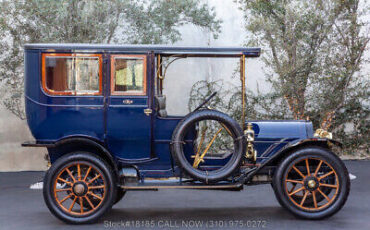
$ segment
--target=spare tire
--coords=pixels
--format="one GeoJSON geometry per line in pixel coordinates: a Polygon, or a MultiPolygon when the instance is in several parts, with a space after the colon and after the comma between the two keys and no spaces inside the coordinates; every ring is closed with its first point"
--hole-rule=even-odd
{"type": "MultiPolygon", "coordinates": [[[[239,169],[243,155],[245,151],[245,142],[242,130],[239,124],[229,116],[219,111],[214,110],[204,109],[205,110],[196,111],[188,115],[181,121],[179,123],[175,129],[172,136],[171,153],[176,163],[186,174],[195,179],[205,183],[215,183],[219,181],[225,180],[233,174],[237,168],[239,169]],[[201,121],[214,121],[220,124],[218,132],[214,133],[213,137],[219,135],[221,129],[224,129],[231,137],[229,145],[231,146],[229,155],[221,160],[228,161],[220,166],[214,167],[214,170],[203,170],[195,166],[191,161],[189,155],[189,147],[186,151],[184,146],[189,145],[189,140],[184,140],[189,138],[189,135],[201,121]]],[[[193,151],[198,153],[192,156],[195,162],[195,156],[198,155],[202,146],[202,141],[200,141],[200,148],[192,146],[193,151]]],[[[205,152],[209,151],[209,146],[207,146],[205,152]]],[[[207,143],[212,145],[213,141],[212,140],[207,143]]],[[[195,143],[195,137],[193,137],[193,143],[195,143]]]]}

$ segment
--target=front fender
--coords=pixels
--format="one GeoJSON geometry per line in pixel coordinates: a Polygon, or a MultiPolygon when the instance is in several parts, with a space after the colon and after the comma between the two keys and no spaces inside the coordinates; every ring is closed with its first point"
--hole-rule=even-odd
{"type": "Polygon", "coordinates": [[[338,147],[342,148],[343,144],[340,142],[336,140],[325,138],[307,138],[309,139],[304,139],[298,140],[295,142],[290,143],[280,150],[279,152],[283,152],[287,150],[295,147],[299,147],[305,145],[316,145],[328,147],[330,148],[331,147],[334,145],[338,146],[338,147]]]}
{"type": "Polygon", "coordinates": [[[255,168],[251,170],[245,178],[244,183],[246,183],[251,179],[263,169],[267,166],[276,166],[279,161],[284,157],[288,155],[296,149],[301,148],[307,146],[317,146],[331,149],[333,145],[337,146],[341,148],[342,148],[343,144],[339,141],[326,138],[309,138],[307,139],[301,139],[294,142],[292,142],[288,144],[279,150],[272,156],[267,160],[260,165],[255,168]]]}
{"type": "Polygon", "coordinates": [[[339,141],[326,138],[310,138],[306,139],[302,139],[288,144],[275,153],[274,155],[262,164],[260,165],[271,165],[275,162],[288,154],[294,150],[305,146],[318,146],[331,149],[334,145],[339,147],[342,148],[343,144],[339,141]]]}

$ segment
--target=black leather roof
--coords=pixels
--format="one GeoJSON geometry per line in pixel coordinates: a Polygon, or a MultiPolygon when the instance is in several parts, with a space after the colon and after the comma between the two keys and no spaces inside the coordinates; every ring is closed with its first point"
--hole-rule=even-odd
{"type": "Polygon", "coordinates": [[[153,52],[157,54],[170,55],[178,54],[180,55],[182,54],[188,56],[239,56],[243,54],[248,57],[257,57],[260,55],[261,49],[252,47],[203,47],[181,46],[157,45],[121,45],[99,44],[88,44],[50,43],[44,43],[37,44],[27,44],[23,47],[27,50],[34,49],[32,50],[61,51],[71,51],[82,50],[95,51],[106,52],[125,52],[144,53],[153,52]]]}

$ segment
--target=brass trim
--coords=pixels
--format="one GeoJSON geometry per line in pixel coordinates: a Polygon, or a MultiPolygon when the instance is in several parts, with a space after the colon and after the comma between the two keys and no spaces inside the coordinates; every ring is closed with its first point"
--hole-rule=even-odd
{"type": "Polygon", "coordinates": [[[313,180],[309,180],[308,183],[308,187],[310,188],[314,188],[316,186],[316,182],[313,180]]]}
{"type": "Polygon", "coordinates": [[[315,137],[323,138],[332,139],[333,136],[332,133],[327,131],[323,129],[317,129],[314,134],[314,138],[315,137]]]}
{"type": "Polygon", "coordinates": [[[245,113],[246,107],[245,90],[245,60],[245,56],[244,53],[241,57],[241,70],[240,68],[241,73],[242,89],[242,122],[242,127],[244,131],[245,129],[245,113]]]}
{"type": "Polygon", "coordinates": [[[204,159],[203,159],[206,154],[213,143],[217,137],[217,135],[221,132],[223,128],[220,128],[213,137],[209,144],[208,144],[206,148],[203,152],[201,156],[198,155],[198,153],[195,157],[193,165],[194,168],[198,168],[199,164],[202,162],[204,162],[204,159]]]}
{"type": "Polygon", "coordinates": [[[158,93],[162,94],[163,92],[162,93],[163,87],[163,80],[164,78],[162,76],[162,59],[160,54],[158,54],[157,57],[157,73],[156,71],[158,85],[157,86],[157,93],[158,93]]]}
{"type": "Polygon", "coordinates": [[[152,113],[152,109],[148,108],[146,109],[144,109],[144,113],[148,116],[152,113]]]}

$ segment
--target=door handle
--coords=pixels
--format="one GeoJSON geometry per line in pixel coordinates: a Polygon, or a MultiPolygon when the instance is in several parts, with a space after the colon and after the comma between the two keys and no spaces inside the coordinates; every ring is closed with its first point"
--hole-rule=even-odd
{"type": "Polygon", "coordinates": [[[152,109],[148,108],[146,108],[145,110],[144,108],[144,113],[148,116],[152,113],[152,109]]]}
{"type": "Polygon", "coordinates": [[[132,104],[133,102],[133,100],[127,99],[126,99],[121,102],[124,104],[132,104]]]}

